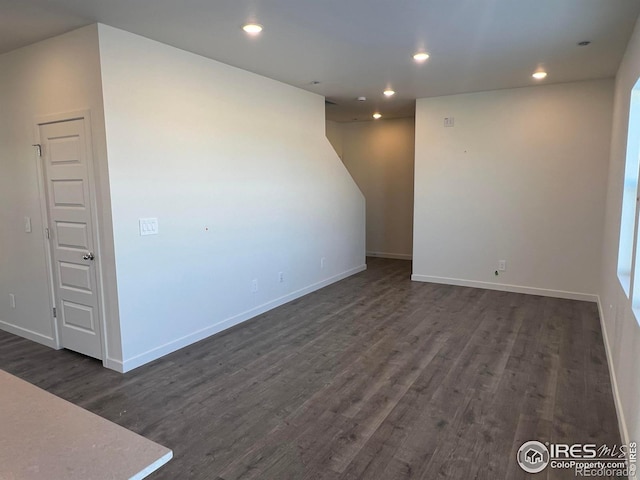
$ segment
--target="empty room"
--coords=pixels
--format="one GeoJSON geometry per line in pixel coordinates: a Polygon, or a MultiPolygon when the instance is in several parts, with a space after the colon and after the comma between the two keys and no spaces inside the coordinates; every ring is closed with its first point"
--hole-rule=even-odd
{"type": "Polygon", "coordinates": [[[173,1],[0,0],[0,480],[200,479],[205,480],[365,480],[635,478],[640,424],[640,210],[640,2],[629,0],[408,0],[393,3],[376,0],[173,1]]]}

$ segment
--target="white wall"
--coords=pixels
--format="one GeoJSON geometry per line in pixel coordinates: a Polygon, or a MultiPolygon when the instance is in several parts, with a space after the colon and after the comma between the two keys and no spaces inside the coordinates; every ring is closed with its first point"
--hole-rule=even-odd
{"type": "Polygon", "coordinates": [[[341,135],[342,160],[365,196],[366,202],[366,236],[367,254],[377,256],[406,259],[410,259],[412,254],[413,226],[413,203],[415,126],[413,117],[395,119],[357,122],[338,123],[341,135]]]}
{"type": "Polygon", "coordinates": [[[124,31],[99,25],[100,46],[120,311],[125,371],[244,320],[295,297],[364,268],[364,199],[325,136],[324,98],[124,31]],[[139,236],[138,218],[158,217],[160,234],[156,236],[139,236]],[[259,291],[251,293],[252,279],[258,279],[259,291]],[[284,272],[284,283],[278,283],[278,272],[284,272]],[[327,261],[321,270],[321,257],[327,261]]]}
{"type": "Polygon", "coordinates": [[[97,194],[104,202],[99,202],[101,256],[98,260],[102,266],[106,279],[104,295],[106,304],[108,357],[117,360],[121,357],[115,293],[113,252],[110,248],[110,219],[108,205],[108,184],[106,180],[106,157],[97,29],[95,24],[0,56],[0,299],[0,328],[56,348],[51,309],[53,305],[49,290],[48,265],[45,255],[46,247],[39,192],[38,159],[32,146],[35,141],[35,117],[89,109],[91,113],[92,142],[97,173],[97,194]],[[33,233],[24,233],[24,217],[31,217],[33,233]],[[16,309],[10,308],[9,293],[16,295],[16,309]]]}
{"type": "Polygon", "coordinates": [[[337,154],[340,159],[344,158],[343,157],[343,148],[342,131],[339,122],[331,121],[327,120],[325,126],[325,133],[327,138],[333,147],[337,154]]]}
{"type": "Polygon", "coordinates": [[[416,152],[413,279],[467,285],[573,298],[594,300],[598,290],[612,107],[613,81],[601,80],[495,91],[418,100],[416,116],[416,152]],[[496,277],[494,273],[501,259],[507,260],[507,270],[496,277]],[[443,127],[444,117],[454,117],[454,127],[443,127]]]}
{"type": "Polygon", "coordinates": [[[616,273],[624,170],[631,89],[640,76],[640,21],[631,39],[616,78],[609,178],[607,195],[602,264],[602,274],[600,286],[601,304],[601,313],[615,393],[621,427],[626,442],[640,439],[640,328],[631,310],[631,303],[624,293],[616,273]]]}

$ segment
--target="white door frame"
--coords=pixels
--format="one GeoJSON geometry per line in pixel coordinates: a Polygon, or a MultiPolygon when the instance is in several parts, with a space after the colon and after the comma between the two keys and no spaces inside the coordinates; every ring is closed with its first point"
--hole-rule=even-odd
{"type": "MultiPolygon", "coordinates": [[[[87,169],[90,194],[91,214],[94,227],[91,233],[94,237],[96,278],[96,290],[99,320],[98,322],[101,334],[101,349],[103,366],[107,360],[107,339],[103,283],[101,246],[100,242],[101,222],[99,221],[94,162],[95,155],[94,148],[94,142],[91,129],[91,111],[87,109],[56,114],[44,115],[38,115],[34,117],[35,133],[34,137],[36,146],[41,144],[40,131],[40,125],[75,120],[83,119],[85,137],[87,141],[86,149],[87,169]]],[[[37,167],[41,213],[43,220],[43,227],[51,229],[51,224],[48,209],[45,181],[45,171],[42,156],[37,155],[37,167]]],[[[46,230],[42,230],[45,243],[45,252],[49,285],[50,304],[52,309],[56,306],[57,302],[55,295],[53,262],[52,257],[52,245],[46,234],[46,230]]],[[[51,310],[51,318],[56,349],[62,348],[58,325],[59,316],[55,319],[51,310]]]]}

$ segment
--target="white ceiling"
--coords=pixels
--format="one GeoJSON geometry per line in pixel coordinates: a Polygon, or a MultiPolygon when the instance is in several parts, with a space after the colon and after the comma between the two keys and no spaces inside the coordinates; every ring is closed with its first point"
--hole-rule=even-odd
{"type": "Polygon", "coordinates": [[[374,110],[380,110],[386,118],[413,115],[415,98],[534,85],[531,73],[540,65],[550,73],[545,84],[614,76],[640,10],[640,1],[634,0],[202,0],[0,0],[0,54],[90,23],[100,22],[132,32],[324,95],[338,104],[327,108],[328,118],[341,121],[370,118],[374,110]],[[249,19],[264,24],[264,32],[257,38],[249,38],[239,27],[249,19]],[[422,48],[432,56],[423,66],[413,63],[412,54],[422,48]],[[398,93],[390,99],[383,98],[382,92],[389,85],[398,93]],[[591,46],[579,47],[577,42],[591,40],[591,46]],[[369,99],[361,104],[354,99],[362,95],[369,99]]]}

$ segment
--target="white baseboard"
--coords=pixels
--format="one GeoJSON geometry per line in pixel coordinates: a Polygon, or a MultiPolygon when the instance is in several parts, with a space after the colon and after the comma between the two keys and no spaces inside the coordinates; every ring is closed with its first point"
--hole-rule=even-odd
{"type": "Polygon", "coordinates": [[[604,317],[604,313],[599,296],[597,301],[600,320],[607,360],[610,376],[613,396],[617,414],[622,443],[628,445],[631,440],[630,440],[620,396],[614,364],[604,317]]]}
{"type": "Polygon", "coordinates": [[[395,259],[408,260],[412,260],[412,255],[410,254],[393,253],[383,252],[366,252],[367,256],[383,258],[395,259]]]}
{"type": "Polygon", "coordinates": [[[124,366],[122,361],[110,358],[107,358],[103,360],[103,366],[112,370],[114,370],[120,373],[124,373],[124,366]]]}
{"type": "Polygon", "coordinates": [[[55,339],[34,331],[0,320],[0,329],[4,330],[8,332],[25,338],[35,342],[49,347],[54,349],[58,349],[55,339]]]}
{"type": "Polygon", "coordinates": [[[125,360],[121,366],[122,370],[112,367],[118,367],[117,362],[109,361],[112,366],[108,366],[105,360],[105,366],[124,373],[148,363],[161,357],[236,325],[291,301],[362,271],[367,269],[365,264],[288,294],[236,315],[180,338],[167,343],[125,360]]]}
{"type": "Polygon", "coordinates": [[[414,281],[435,283],[485,289],[504,291],[516,293],[520,293],[558,298],[595,302],[598,302],[598,296],[594,294],[581,293],[522,286],[460,279],[413,274],[410,278],[414,281]]]}

